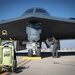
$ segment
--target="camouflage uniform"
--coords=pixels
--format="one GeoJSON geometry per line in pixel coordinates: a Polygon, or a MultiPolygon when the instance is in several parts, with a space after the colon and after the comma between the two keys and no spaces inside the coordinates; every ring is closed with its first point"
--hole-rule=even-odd
{"type": "Polygon", "coordinates": [[[53,36],[52,40],[53,38],[53,47],[52,56],[55,57],[55,56],[58,57],[58,40],[56,40],[53,36]]]}

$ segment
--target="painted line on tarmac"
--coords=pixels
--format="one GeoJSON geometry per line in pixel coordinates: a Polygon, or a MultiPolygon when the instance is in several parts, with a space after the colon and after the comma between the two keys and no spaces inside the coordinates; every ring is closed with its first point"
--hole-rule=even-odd
{"type": "MultiPolygon", "coordinates": [[[[22,66],[32,60],[25,60],[23,61],[17,65],[17,69],[18,68],[21,66],[22,66]]],[[[13,74],[9,72],[5,72],[1,74],[0,75],[4,75],[13,74]]]]}
{"type": "Polygon", "coordinates": [[[0,75],[6,75],[10,72],[5,72],[0,75]]]}
{"type": "Polygon", "coordinates": [[[24,65],[30,61],[31,60],[26,60],[25,62],[25,60],[16,66],[18,67],[16,68],[20,68],[19,67],[24,65]]]}

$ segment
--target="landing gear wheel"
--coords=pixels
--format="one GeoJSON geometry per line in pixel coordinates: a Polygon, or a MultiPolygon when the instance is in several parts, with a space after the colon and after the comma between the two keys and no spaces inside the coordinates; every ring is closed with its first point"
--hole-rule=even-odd
{"type": "Polygon", "coordinates": [[[41,55],[41,50],[39,49],[37,49],[36,52],[37,57],[40,57],[41,55]]]}
{"type": "Polygon", "coordinates": [[[12,72],[15,72],[17,68],[17,61],[15,60],[13,60],[12,72]]]}
{"type": "Polygon", "coordinates": [[[29,49],[28,52],[28,57],[32,57],[33,53],[32,49],[29,49]]]}
{"type": "Polygon", "coordinates": [[[2,71],[2,67],[0,67],[0,74],[2,71]]]}

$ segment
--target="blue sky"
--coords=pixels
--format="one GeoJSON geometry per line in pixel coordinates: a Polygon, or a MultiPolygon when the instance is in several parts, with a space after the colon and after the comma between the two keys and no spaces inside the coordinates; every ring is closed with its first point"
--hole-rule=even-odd
{"type": "MultiPolygon", "coordinates": [[[[75,0],[0,0],[0,20],[7,20],[8,19],[17,17],[23,14],[28,8],[37,7],[41,7],[45,9],[49,12],[50,15],[58,17],[67,18],[74,17],[75,19],[75,0]]],[[[75,48],[75,40],[71,40],[73,41],[67,41],[67,43],[65,42],[64,44],[62,40],[62,47],[69,47],[73,48],[71,47],[75,48]]]]}

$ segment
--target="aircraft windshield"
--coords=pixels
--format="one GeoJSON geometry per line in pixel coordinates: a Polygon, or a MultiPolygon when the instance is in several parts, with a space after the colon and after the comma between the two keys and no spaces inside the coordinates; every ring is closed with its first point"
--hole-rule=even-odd
{"type": "Polygon", "coordinates": [[[36,12],[43,13],[47,13],[45,10],[41,9],[36,9],[36,12]]]}
{"type": "Polygon", "coordinates": [[[32,13],[33,11],[33,9],[30,9],[25,12],[26,13],[32,13]]]}
{"type": "Polygon", "coordinates": [[[41,8],[30,8],[32,9],[28,9],[23,15],[27,14],[25,13],[30,13],[28,14],[33,13],[42,13],[46,15],[49,15],[47,11],[41,8]]]}

